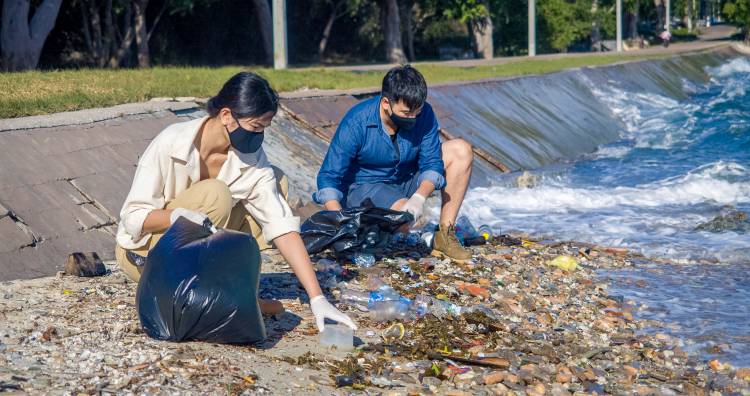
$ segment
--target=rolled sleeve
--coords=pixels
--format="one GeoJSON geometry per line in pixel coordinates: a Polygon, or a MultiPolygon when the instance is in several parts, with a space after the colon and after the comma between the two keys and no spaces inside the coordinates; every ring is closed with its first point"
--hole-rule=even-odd
{"type": "Polygon", "coordinates": [[[340,202],[343,198],[343,193],[339,189],[331,187],[327,187],[321,189],[313,194],[313,199],[316,203],[323,204],[329,201],[335,200],[340,202]]]}
{"type": "Polygon", "coordinates": [[[441,190],[445,188],[446,184],[445,177],[440,173],[433,170],[427,170],[419,174],[418,181],[420,185],[424,181],[428,181],[432,183],[436,190],[441,190]]]}
{"type": "Polygon", "coordinates": [[[166,200],[164,196],[164,178],[159,161],[159,155],[156,140],[152,142],[141,157],[138,164],[131,189],[123,205],[120,215],[120,222],[116,239],[118,244],[125,249],[134,249],[145,246],[152,234],[143,232],[143,225],[147,216],[151,211],[164,208],[166,200]]]}
{"type": "Polygon", "coordinates": [[[300,221],[299,217],[294,216],[288,204],[280,192],[277,188],[277,183],[272,168],[262,168],[263,173],[251,193],[245,200],[244,204],[246,209],[259,224],[261,226],[264,238],[270,243],[273,239],[291,232],[300,232],[300,221]]]}

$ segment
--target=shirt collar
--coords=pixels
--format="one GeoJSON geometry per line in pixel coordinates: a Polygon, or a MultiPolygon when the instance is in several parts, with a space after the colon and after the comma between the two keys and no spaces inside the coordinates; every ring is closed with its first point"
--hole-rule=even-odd
{"type": "Polygon", "coordinates": [[[370,127],[382,129],[382,120],[380,117],[380,104],[382,95],[377,95],[376,99],[371,107],[369,113],[368,111],[367,123],[366,127],[370,127]]]}

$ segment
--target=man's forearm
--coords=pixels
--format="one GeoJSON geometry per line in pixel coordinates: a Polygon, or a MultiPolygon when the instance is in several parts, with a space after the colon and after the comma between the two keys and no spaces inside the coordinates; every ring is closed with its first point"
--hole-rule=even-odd
{"type": "Polygon", "coordinates": [[[419,194],[426,198],[430,196],[434,191],[435,190],[435,186],[431,181],[425,180],[420,183],[420,185],[416,191],[419,194]]]}
{"type": "Polygon", "coordinates": [[[324,203],[325,210],[336,211],[342,210],[342,207],[338,200],[330,200],[324,203]]]}

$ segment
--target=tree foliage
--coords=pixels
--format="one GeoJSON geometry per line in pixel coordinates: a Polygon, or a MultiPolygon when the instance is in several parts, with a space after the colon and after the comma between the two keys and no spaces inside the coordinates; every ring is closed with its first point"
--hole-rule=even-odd
{"type": "Polygon", "coordinates": [[[591,9],[591,2],[584,0],[540,0],[538,4],[538,10],[540,18],[539,25],[541,36],[543,39],[542,43],[557,51],[565,51],[572,43],[585,37],[590,33],[592,20],[591,9]]]}
{"type": "Polygon", "coordinates": [[[728,19],[730,21],[740,26],[743,30],[745,34],[745,41],[750,43],[750,0],[730,0],[724,4],[723,13],[728,19]]]}
{"type": "MultiPolygon", "coordinates": [[[[527,0],[307,0],[287,2],[288,45],[291,64],[328,63],[366,63],[387,61],[387,50],[397,46],[400,31],[401,50],[411,61],[486,56],[524,55],[527,50],[527,0]],[[394,27],[382,13],[387,8],[392,15],[398,14],[401,23],[394,27]]],[[[270,19],[270,13],[261,15],[258,5],[271,5],[269,0],[67,0],[62,3],[59,20],[42,52],[41,61],[43,67],[131,67],[146,63],[144,53],[149,50],[151,64],[225,65],[230,64],[269,64],[269,24],[259,23],[270,19]],[[146,31],[136,29],[136,3],[149,7],[141,15],[141,27],[145,16],[146,31]]],[[[614,0],[537,0],[537,50],[541,53],[589,50],[593,41],[615,39],[614,0]]],[[[628,22],[626,28],[633,38],[642,19],[656,19],[654,0],[623,0],[628,22]]],[[[724,14],[747,27],[748,0],[727,0],[724,14]]],[[[692,0],[672,0],[676,8],[692,0]]]]}

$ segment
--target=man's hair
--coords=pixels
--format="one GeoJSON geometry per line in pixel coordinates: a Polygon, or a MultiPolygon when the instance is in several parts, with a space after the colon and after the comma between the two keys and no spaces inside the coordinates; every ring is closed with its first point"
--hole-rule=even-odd
{"type": "Polygon", "coordinates": [[[424,78],[420,72],[409,65],[404,65],[395,67],[389,70],[383,79],[381,95],[387,98],[394,104],[402,100],[412,110],[421,107],[425,102],[427,95],[427,86],[424,78]]]}

